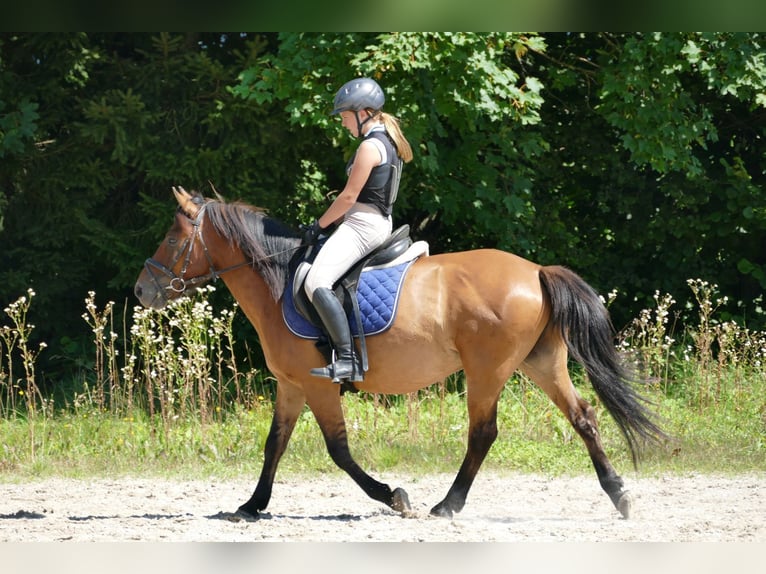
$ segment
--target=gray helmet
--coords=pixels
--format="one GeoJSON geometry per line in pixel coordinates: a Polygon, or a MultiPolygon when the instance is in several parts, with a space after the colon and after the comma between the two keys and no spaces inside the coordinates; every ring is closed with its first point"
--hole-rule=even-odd
{"type": "Polygon", "coordinates": [[[385,96],[383,91],[376,81],[370,78],[358,78],[345,83],[337,92],[334,99],[334,108],[330,115],[334,115],[344,111],[360,111],[366,109],[381,110],[385,102],[385,96]]]}

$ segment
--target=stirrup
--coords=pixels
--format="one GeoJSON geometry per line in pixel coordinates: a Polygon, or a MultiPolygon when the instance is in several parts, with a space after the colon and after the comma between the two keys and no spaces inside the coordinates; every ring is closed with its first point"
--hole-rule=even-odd
{"type": "MultiPolygon", "coordinates": [[[[315,376],[331,379],[334,384],[341,384],[344,382],[350,382],[354,383],[359,382],[363,382],[363,370],[358,360],[355,357],[349,361],[351,368],[351,373],[344,376],[338,376],[337,373],[338,362],[334,361],[325,367],[311,369],[310,373],[315,376]]],[[[344,367],[346,362],[344,361],[344,367]]]]}

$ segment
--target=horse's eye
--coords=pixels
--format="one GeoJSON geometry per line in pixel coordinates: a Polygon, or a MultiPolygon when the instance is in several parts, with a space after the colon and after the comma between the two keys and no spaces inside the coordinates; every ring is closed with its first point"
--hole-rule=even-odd
{"type": "Polygon", "coordinates": [[[173,246],[177,244],[177,238],[173,236],[167,238],[167,240],[169,245],[173,246]]]}

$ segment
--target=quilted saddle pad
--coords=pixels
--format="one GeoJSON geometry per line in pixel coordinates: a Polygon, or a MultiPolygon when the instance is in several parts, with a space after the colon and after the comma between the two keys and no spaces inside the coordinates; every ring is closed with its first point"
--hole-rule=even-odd
{"type": "MultiPolygon", "coordinates": [[[[357,298],[360,308],[362,325],[365,336],[379,334],[389,329],[395,317],[402,285],[407,271],[414,260],[391,267],[366,270],[362,272],[358,283],[357,298]]],[[[298,337],[309,339],[319,339],[321,331],[296,310],[290,285],[285,290],[282,305],[282,312],[284,320],[289,330],[298,337]]],[[[352,335],[358,338],[359,330],[353,316],[349,314],[352,335]]]]}

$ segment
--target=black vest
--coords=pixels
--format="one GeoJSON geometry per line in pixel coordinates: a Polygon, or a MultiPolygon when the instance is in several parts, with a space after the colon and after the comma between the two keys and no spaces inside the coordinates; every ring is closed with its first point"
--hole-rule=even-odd
{"type": "MultiPolygon", "coordinates": [[[[376,130],[367,134],[363,141],[374,138],[382,142],[386,150],[387,160],[386,162],[373,168],[357,199],[359,203],[371,204],[376,206],[384,215],[389,216],[392,212],[392,205],[396,199],[403,162],[397,153],[396,148],[386,131],[376,130]]],[[[348,174],[351,169],[355,158],[355,154],[348,163],[346,169],[348,174]]]]}

